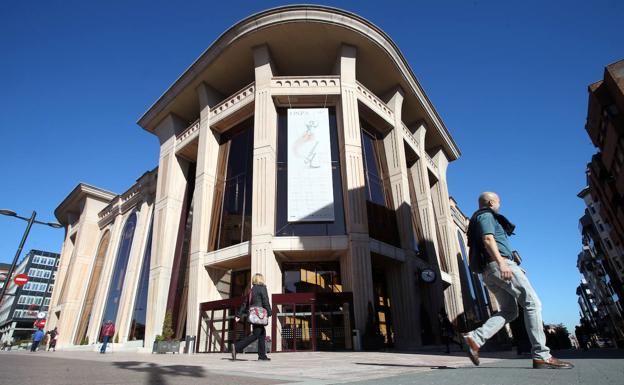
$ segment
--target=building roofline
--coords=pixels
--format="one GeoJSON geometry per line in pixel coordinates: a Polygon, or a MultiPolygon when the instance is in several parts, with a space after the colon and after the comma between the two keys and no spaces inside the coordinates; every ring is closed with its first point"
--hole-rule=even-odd
{"type": "Polygon", "coordinates": [[[173,83],[148,109],[138,120],[137,124],[151,133],[158,122],[154,122],[158,115],[169,106],[172,101],[222,52],[231,44],[242,37],[261,28],[278,24],[305,20],[323,22],[330,22],[356,31],[373,41],[382,49],[386,50],[391,58],[396,62],[398,69],[402,74],[414,93],[420,98],[424,108],[430,115],[432,120],[450,151],[448,155],[451,160],[457,159],[461,154],[460,150],[415,75],[401,51],[391,38],[381,29],[366,19],[354,13],[333,7],[317,5],[287,5],[273,8],[256,13],[234,24],[217,38],[173,83]],[[274,14],[292,12],[293,17],[276,18],[264,24],[258,23],[258,20],[274,14]],[[374,30],[384,41],[376,41],[374,34],[367,33],[366,28],[374,30]],[[319,12],[332,13],[331,17],[321,19],[319,12]],[[364,28],[360,28],[354,23],[348,24],[349,19],[362,23],[364,28]]]}
{"type": "Polygon", "coordinates": [[[590,193],[590,188],[589,186],[585,186],[577,195],[578,197],[582,199],[587,195],[590,193]]]}
{"type": "Polygon", "coordinates": [[[88,196],[98,200],[107,202],[114,198],[117,194],[111,192],[104,189],[81,182],[73,189],[54,211],[55,216],[61,224],[67,225],[64,215],[67,211],[83,197],[88,196]]]}

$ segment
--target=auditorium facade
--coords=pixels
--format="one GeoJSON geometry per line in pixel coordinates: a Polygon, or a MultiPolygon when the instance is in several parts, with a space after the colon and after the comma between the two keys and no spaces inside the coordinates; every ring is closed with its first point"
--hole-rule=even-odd
{"type": "Polygon", "coordinates": [[[226,352],[250,327],[233,321],[234,310],[239,306],[254,273],[263,273],[274,310],[269,329],[272,351],[336,350],[397,348],[406,349],[439,342],[439,313],[444,311],[461,330],[487,318],[493,306],[479,278],[467,269],[466,217],[449,195],[446,170],[461,153],[398,47],[380,28],[352,13],[320,6],[287,6],[255,14],[226,30],[164,93],[137,122],[160,143],[159,165],[141,176],[125,193],[118,194],[80,183],[54,211],[66,230],[58,276],[49,313],[48,327],[60,329],[59,349],[93,349],[104,322],[110,319],[116,324],[115,347],[150,351],[168,313],[176,340],[195,336],[195,352],[226,352]]]}

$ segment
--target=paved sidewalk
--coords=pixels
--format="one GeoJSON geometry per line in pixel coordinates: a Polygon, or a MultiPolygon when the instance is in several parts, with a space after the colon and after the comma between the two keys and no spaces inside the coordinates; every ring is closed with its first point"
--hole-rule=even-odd
{"type": "Polygon", "coordinates": [[[285,384],[310,385],[342,384],[346,383],[368,385],[398,384],[473,385],[491,384],[500,385],[582,385],[620,385],[624,383],[624,350],[602,349],[587,352],[579,351],[566,351],[554,352],[558,357],[571,360],[577,367],[569,370],[531,370],[531,360],[526,356],[521,357],[512,352],[486,353],[479,367],[474,367],[460,351],[451,355],[439,354],[433,352],[407,353],[351,352],[315,352],[271,354],[272,362],[256,361],[256,354],[240,355],[238,361],[232,361],[229,354],[165,355],[119,352],[103,355],[93,352],[67,351],[29,353],[24,351],[0,352],[0,384],[75,385],[95,384],[154,385],[204,384],[217,385],[257,384],[262,385],[285,384]]]}
{"type": "MultiPolygon", "coordinates": [[[[467,358],[461,353],[446,355],[405,353],[351,352],[312,352],[271,354],[272,362],[257,361],[255,354],[239,354],[237,361],[232,361],[229,354],[163,355],[122,352],[102,355],[94,352],[63,351],[30,353],[29,352],[0,352],[0,370],[3,374],[0,384],[22,384],[29,383],[62,385],[105,384],[181,384],[193,383],[212,384],[248,384],[251,376],[253,384],[288,384],[311,385],[335,384],[376,379],[428,371],[433,369],[461,367],[471,365],[467,358]]],[[[484,358],[483,363],[496,362],[496,358],[484,358]]]]}

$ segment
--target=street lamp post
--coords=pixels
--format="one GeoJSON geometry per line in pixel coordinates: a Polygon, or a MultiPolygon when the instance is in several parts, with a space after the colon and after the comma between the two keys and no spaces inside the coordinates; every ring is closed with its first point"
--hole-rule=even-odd
{"type": "Polygon", "coordinates": [[[23,235],[18,248],[14,257],[10,268],[7,274],[7,278],[0,294],[0,305],[2,302],[2,300],[12,277],[13,271],[14,271],[19,257],[21,253],[26,240],[29,234],[31,228],[34,223],[46,225],[55,228],[60,228],[64,227],[61,224],[53,222],[42,222],[35,219],[37,214],[34,210],[30,218],[26,218],[18,215],[13,211],[4,209],[0,209],[0,214],[15,217],[24,220],[28,222],[26,229],[23,235]]]}

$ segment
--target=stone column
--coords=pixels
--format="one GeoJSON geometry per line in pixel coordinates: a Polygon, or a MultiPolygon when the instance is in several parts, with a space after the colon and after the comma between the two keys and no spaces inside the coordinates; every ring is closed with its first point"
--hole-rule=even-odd
{"type": "Polygon", "coordinates": [[[432,197],[439,233],[440,259],[444,258],[448,269],[447,273],[451,276],[452,281],[450,290],[445,290],[445,297],[449,319],[453,320],[464,311],[463,307],[459,269],[457,262],[458,244],[458,240],[454,229],[450,206],[447,181],[446,176],[448,165],[448,159],[442,150],[439,150],[434,157],[433,160],[437,167],[439,181],[432,188],[432,197]]]}
{"type": "Polygon", "coordinates": [[[188,299],[187,314],[187,335],[194,335],[198,332],[199,309],[200,303],[212,300],[220,299],[217,289],[217,281],[212,280],[204,267],[204,256],[208,249],[211,221],[217,174],[217,164],[219,149],[219,135],[210,128],[210,109],[217,104],[221,98],[215,90],[205,83],[201,83],[197,88],[200,105],[200,125],[194,197],[193,217],[190,252],[188,299]]]}
{"type": "Polygon", "coordinates": [[[108,248],[104,257],[104,263],[100,277],[95,297],[87,331],[87,335],[90,342],[96,342],[103,322],[102,318],[105,304],[107,299],[112,273],[117,256],[118,248],[121,236],[122,229],[125,223],[125,218],[121,215],[117,215],[112,225],[109,225],[110,232],[110,239],[108,248]]]}
{"type": "Polygon", "coordinates": [[[394,113],[394,126],[384,139],[384,147],[388,172],[387,179],[392,195],[392,208],[396,211],[398,229],[402,248],[408,251],[406,261],[387,268],[386,273],[389,293],[392,303],[392,319],[396,337],[396,346],[402,348],[414,346],[417,339],[418,331],[414,327],[417,323],[414,294],[414,272],[409,251],[414,251],[414,241],[411,220],[411,206],[409,190],[409,183],[402,125],[402,116],[401,112],[404,95],[403,91],[398,87],[387,104],[394,113]]]}
{"type": "Polygon", "coordinates": [[[339,140],[340,144],[345,214],[345,219],[349,240],[349,246],[347,252],[341,259],[341,274],[344,290],[353,292],[355,327],[364,333],[368,313],[367,308],[369,303],[373,303],[371,260],[368,231],[362,145],[356,89],[356,46],[342,45],[338,60],[338,66],[341,82],[341,98],[337,108],[339,140]]]}
{"type": "Polygon", "coordinates": [[[59,303],[63,306],[57,325],[59,333],[59,347],[71,345],[81,309],[82,294],[87,290],[90,268],[95,257],[100,232],[97,222],[97,213],[105,206],[88,198],[84,198],[84,205],[75,239],[76,241],[66,272],[63,278],[59,303]]]}
{"type": "Polygon", "coordinates": [[[136,293],[139,283],[142,263],[145,251],[151,213],[150,208],[147,202],[142,202],[137,213],[137,221],[131,247],[124,283],[123,290],[121,294],[116,326],[116,331],[119,336],[119,343],[127,342],[127,340],[134,311],[136,293]]]}
{"type": "MultiPolygon", "coordinates": [[[[431,196],[430,181],[426,156],[425,141],[426,128],[423,124],[419,125],[414,134],[419,144],[418,159],[410,169],[415,197],[415,202],[412,202],[411,210],[415,225],[415,230],[422,256],[430,265],[434,266],[440,263],[438,259],[439,250],[433,204],[431,196]]],[[[441,278],[439,277],[434,283],[430,284],[422,283],[419,287],[423,288],[426,287],[426,295],[420,297],[420,302],[424,301],[429,306],[429,321],[434,331],[438,330],[438,326],[437,311],[442,307],[443,293],[441,278]]]]}
{"type": "Polygon", "coordinates": [[[145,339],[150,344],[154,339],[155,335],[160,334],[166,310],[169,287],[177,237],[186,184],[185,172],[187,172],[186,167],[180,162],[175,153],[176,136],[187,127],[186,123],[176,116],[170,114],[159,124],[155,131],[161,143],[155,207],[153,237],[148,298],[145,339]]]}
{"type": "MultiPolygon", "coordinates": [[[[277,168],[276,164],[277,142],[277,113],[272,99],[270,82],[274,72],[268,46],[264,45],[253,48],[253,55],[255,66],[255,103],[253,157],[252,229],[251,240],[251,274],[260,273],[264,275],[270,298],[273,293],[281,293],[281,272],[280,267],[272,248],[272,241],[275,229],[276,187],[277,168]]],[[[270,334],[271,328],[269,327],[266,332],[270,334]]]]}

